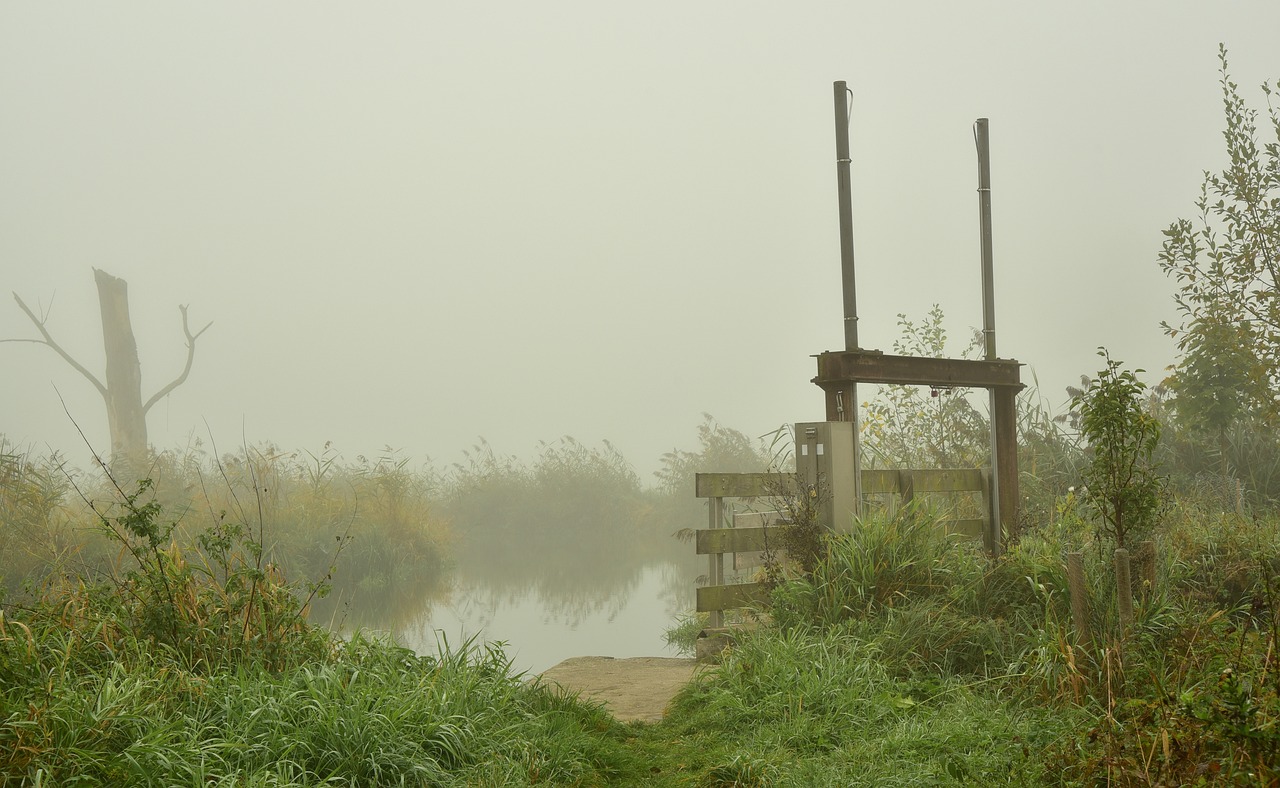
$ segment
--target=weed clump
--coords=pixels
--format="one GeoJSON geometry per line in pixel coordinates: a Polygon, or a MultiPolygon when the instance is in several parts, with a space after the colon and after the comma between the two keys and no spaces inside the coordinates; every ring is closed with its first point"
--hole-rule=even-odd
{"type": "Polygon", "coordinates": [[[244,525],[223,520],[199,534],[200,552],[190,560],[173,540],[175,528],[145,482],[111,508],[98,508],[102,534],[119,546],[123,560],[104,580],[51,579],[28,605],[6,604],[0,611],[0,783],[130,785],[346,785],[603,784],[609,775],[634,767],[612,737],[600,735],[616,726],[601,709],[514,673],[500,646],[443,643],[439,656],[420,656],[391,642],[355,635],[344,642],[306,620],[308,602],[325,591],[323,583],[296,586],[267,560],[260,538],[244,525]]]}

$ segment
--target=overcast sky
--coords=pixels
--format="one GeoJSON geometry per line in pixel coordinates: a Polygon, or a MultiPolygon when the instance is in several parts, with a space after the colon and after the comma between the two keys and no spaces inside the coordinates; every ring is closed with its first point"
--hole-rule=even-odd
{"type": "MultiPolygon", "coordinates": [[[[1229,46],[1233,74],[1252,106],[1266,108],[1257,84],[1280,76],[1280,3],[1269,1],[1116,3],[378,2],[0,3],[0,339],[38,336],[8,293],[48,312],[48,330],[97,374],[103,352],[92,267],[127,279],[147,397],[179,373],[185,356],[178,305],[189,304],[193,328],[208,322],[189,381],[150,412],[152,444],[174,449],[210,431],[224,451],[244,439],[319,452],[329,439],[349,458],[388,446],[445,464],[483,435],[502,452],[531,455],[540,439],[611,440],[647,475],[663,451],[690,446],[702,411],[752,434],[824,416],[811,355],[843,346],[831,82],[846,79],[855,94],[851,134],[861,344],[891,350],[899,311],[918,318],[939,302],[958,350],[981,318],[973,120],[990,117],[998,354],[1025,362],[1055,406],[1065,385],[1098,368],[1097,345],[1157,380],[1176,355],[1158,322],[1173,318],[1172,286],[1155,265],[1163,227],[1192,211],[1203,170],[1224,166],[1217,43],[1229,46]]],[[[64,448],[78,464],[88,458],[54,391],[102,451],[110,445],[98,393],[44,346],[0,343],[0,433],[21,446],[64,448]]]]}

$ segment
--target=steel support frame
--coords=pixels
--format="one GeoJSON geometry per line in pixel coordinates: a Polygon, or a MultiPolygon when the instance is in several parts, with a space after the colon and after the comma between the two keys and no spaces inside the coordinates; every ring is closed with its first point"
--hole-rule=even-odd
{"type": "Polygon", "coordinates": [[[989,533],[984,535],[985,546],[993,555],[1001,552],[1005,535],[1014,532],[1019,514],[1016,396],[1024,387],[1020,380],[1020,363],[1015,360],[998,359],[986,360],[946,359],[890,355],[874,351],[829,351],[818,355],[818,375],[811,380],[825,392],[826,419],[830,421],[849,421],[858,404],[850,399],[858,383],[913,385],[947,388],[984,388],[991,392],[995,458],[993,494],[987,496],[998,516],[989,518],[992,525],[989,533]]]}

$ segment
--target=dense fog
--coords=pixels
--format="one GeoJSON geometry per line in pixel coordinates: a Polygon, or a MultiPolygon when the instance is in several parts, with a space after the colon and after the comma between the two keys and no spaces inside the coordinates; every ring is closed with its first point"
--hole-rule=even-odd
{"type": "MultiPolygon", "coordinates": [[[[186,357],[178,305],[189,304],[193,331],[207,323],[189,380],[150,411],[151,443],[162,449],[215,440],[220,450],[264,442],[319,452],[327,440],[347,457],[376,455],[384,445],[451,464],[482,435],[503,451],[525,455],[562,436],[612,441],[648,481],[663,452],[689,443],[704,411],[752,435],[823,415],[811,355],[841,344],[831,82],[846,79],[854,93],[851,139],[862,345],[889,349],[900,312],[917,318],[939,303],[958,352],[980,317],[973,119],[991,118],[998,352],[1025,362],[1050,401],[1095,366],[1098,344],[1157,379],[1176,354],[1157,324],[1173,317],[1173,288],[1154,264],[1164,226],[1193,212],[1201,170],[1222,166],[1217,43],[1228,44],[1234,79],[1250,88],[1271,74],[1280,7],[1266,1],[1213,5],[1184,2],[1149,9],[1091,2],[1060,9],[1013,3],[938,4],[931,11],[875,3],[787,8],[734,4],[383,4],[378,6],[130,3],[101,6],[6,4],[0,9],[0,291],[0,338],[39,337],[8,291],[19,294],[72,356],[99,374],[102,342],[92,268],[127,279],[147,398],[177,375],[186,357]]],[[[0,431],[14,444],[61,450],[83,465],[89,456],[62,404],[99,451],[108,443],[101,401],[91,385],[46,347],[1,344],[0,431]]]]}

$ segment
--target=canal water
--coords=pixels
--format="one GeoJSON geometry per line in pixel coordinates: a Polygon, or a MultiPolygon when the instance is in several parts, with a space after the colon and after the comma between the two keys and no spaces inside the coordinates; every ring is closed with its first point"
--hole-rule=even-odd
{"type": "Polygon", "coordinates": [[[501,642],[514,672],[541,672],[572,656],[679,656],[665,641],[664,633],[693,608],[696,571],[688,564],[657,560],[650,563],[617,567],[615,572],[595,578],[566,577],[556,572],[514,583],[459,567],[426,587],[398,589],[393,594],[339,588],[312,618],[346,634],[359,629],[385,633],[421,654],[434,654],[445,644],[455,648],[466,642],[501,642]]]}
{"type": "Polygon", "coordinates": [[[454,589],[445,597],[429,602],[420,618],[398,632],[400,641],[420,653],[433,653],[443,637],[452,645],[473,637],[485,641],[504,641],[504,650],[516,671],[540,672],[573,656],[676,656],[665,644],[664,633],[675,624],[678,616],[693,607],[693,582],[675,564],[661,563],[641,567],[631,582],[601,592],[594,601],[582,596],[557,596],[533,587],[517,594],[500,592],[459,575],[454,589]],[[677,590],[676,584],[687,585],[687,594],[677,590]]]}

